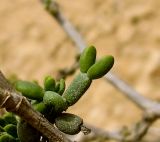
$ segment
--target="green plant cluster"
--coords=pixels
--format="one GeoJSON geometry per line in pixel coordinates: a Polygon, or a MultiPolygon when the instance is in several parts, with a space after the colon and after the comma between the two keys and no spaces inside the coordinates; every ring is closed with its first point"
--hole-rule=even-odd
{"type": "Polygon", "coordinates": [[[6,113],[2,116],[0,118],[0,142],[20,142],[18,137],[17,130],[17,120],[14,114],[8,112],[6,113]]]}
{"type": "MultiPolygon", "coordinates": [[[[57,81],[51,76],[45,77],[43,87],[34,82],[24,81],[20,80],[15,82],[15,86],[16,90],[20,92],[24,96],[29,99],[34,109],[38,111],[43,114],[45,118],[46,118],[58,128],[58,129],[64,133],[72,135],[76,134],[80,132],[83,125],[83,119],[76,115],[65,112],[68,108],[76,103],[87,90],[91,84],[93,80],[103,77],[112,67],[114,63],[114,58],[109,55],[104,57],[97,61],[96,60],[96,49],[93,45],[84,50],[80,57],[79,63],[80,65],[80,72],[73,80],[69,86],[65,89],[65,80],[61,79],[57,81]]],[[[19,119],[17,126],[17,135],[21,142],[32,142],[39,141],[43,134],[41,134],[24,121],[25,120],[19,119]]],[[[13,134],[10,135],[13,137],[13,134]]],[[[7,133],[8,135],[11,133],[7,133]]]]}

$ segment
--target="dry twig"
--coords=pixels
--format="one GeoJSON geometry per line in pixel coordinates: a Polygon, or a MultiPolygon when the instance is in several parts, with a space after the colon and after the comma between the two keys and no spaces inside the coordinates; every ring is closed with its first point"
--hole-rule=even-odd
{"type": "MultiPolygon", "coordinates": [[[[141,140],[147,133],[151,125],[159,118],[160,118],[160,112],[159,108],[154,111],[146,112],[145,115],[140,122],[137,123],[130,128],[124,127],[121,129],[117,131],[110,132],[102,130],[93,126],[88,125],[88,127],[90,127],[92,131],[92,134],[88,136],[91,138],[92,137],[102,137],[106,139],[112,139],[116,140],[120,142],[136,142],[141,140]]],[[[86,139],[86,137],[82,137],[82,139],[86,139]]]]}
{"type": "Polygon", "coordinates": [[[56,79],[58,80],[62,78],[64,78],[64,79],[69,76],[74,74],[77,69],[78,69],[79,65],[78,60],[79,60],[79,56],[75,58],[77,59],[76,60],[74,64],[69,68],[65,68],[58,71],[58,74],[56,79]]]}

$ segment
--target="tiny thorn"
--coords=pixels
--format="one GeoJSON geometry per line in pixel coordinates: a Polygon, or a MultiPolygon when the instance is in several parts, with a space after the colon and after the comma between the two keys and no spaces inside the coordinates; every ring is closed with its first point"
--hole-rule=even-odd
{"type": "Polygon", "coordinates": [[[86,126],[82,125],[81,128],[81,132],[85,133],[83,134],[86,135],[87,135],[91,133],[91,129],[87,128],[86,126]]]}

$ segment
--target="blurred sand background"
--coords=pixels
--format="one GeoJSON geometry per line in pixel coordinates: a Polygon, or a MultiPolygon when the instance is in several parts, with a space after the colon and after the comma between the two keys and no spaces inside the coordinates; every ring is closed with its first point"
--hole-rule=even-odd
{"type": "MultiPolygon", "coordinates": [[[[138,92],[151,99],[160,100],[160,27],[160,1],[158,0],[102,0],[58,0],[61,9],[69,20],[73,23],[83,36],[89,46],[91,44],[96,46],[98,53],[98,57],[108,54],[112,54],[115,58],[115,64],[112,71],[134,87],[138,92]]],[[[37,0],[1,0],[0,9],[0,68],[6,76],[10,77],[15,74],[21,79],[28,80],[38,80],[41,84],[45,75],[49,74],[55,76],[58,70],[73,65],[75,56],[78,52],[74,45],[54,19],[45,11],[41,3],[37,0]]],[[[84,118],[84,121],[104,129],[109,130],[117,129],[123,126],[128,126],[138,121],[141,117],[141,112],[133,103],[129,101],[118,91],[111,85],[102,79],[96,80],[81,100],[76,105],[69,109],[69,111],[79,115],[84,118]]],[[[152,132],[153,142],[160,142],[160,136],[152,132]]],[[[68,85],[73,77],[72,77],[67,80],[67,85],[68,85]]],[[[154,130],[158,129],[157,122],[154,126],[154,130]]]]}

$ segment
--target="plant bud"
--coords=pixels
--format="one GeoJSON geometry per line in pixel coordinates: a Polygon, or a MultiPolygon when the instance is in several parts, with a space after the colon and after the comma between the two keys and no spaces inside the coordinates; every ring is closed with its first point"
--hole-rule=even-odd
{"type": "Polygon", "coordinates": [[[65,89],[65,80],[64,79],[60,79],[59,84],[60,84],[59,87],[58,94],[61,95],[62,95],[65,89]]]}
{"type": "Polygon", "coordinates": [[[44,81],[44,85],[45,91],[54,91],[55,87],[55,81],[53,77],[49,76],[45,77],[44,81]]]}

